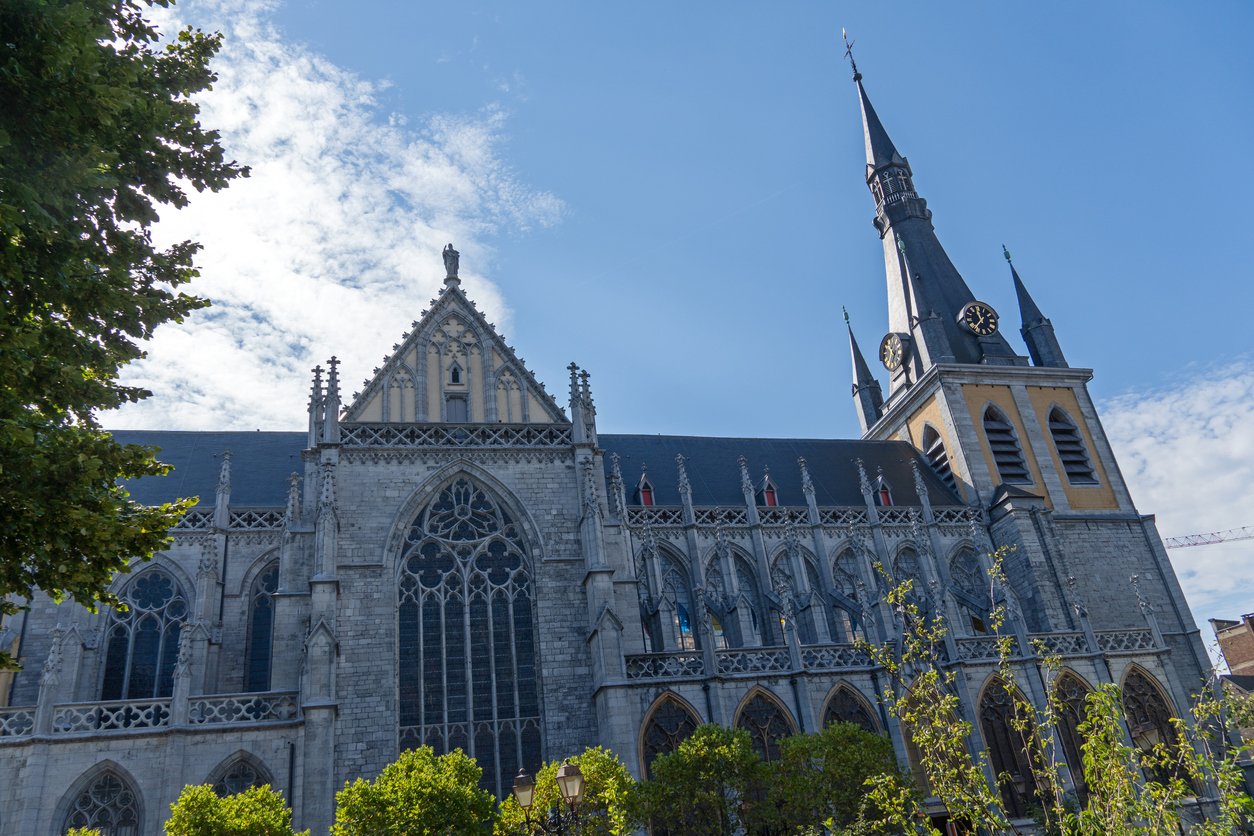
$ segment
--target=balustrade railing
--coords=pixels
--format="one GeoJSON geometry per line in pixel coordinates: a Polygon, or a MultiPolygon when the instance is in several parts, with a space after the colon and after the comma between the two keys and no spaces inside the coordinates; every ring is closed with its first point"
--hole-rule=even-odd
{"type": "Polygon", "coordinates": [[[53,734],[81,732],[125,730],[164,727],[169,725],[171,700],[136,700],[56,705],[53,710],[52,729],[53,734]]]}
{"type": "Polygon", "coordinates": [[[698,651],[682,651],[670,653],[653,653],[629,655],[624,658],[627,679],[648,679],[702,675],[704,671],[702,654],[698,651]]]}
{"type": "Polygon", "coordinates": [[[515,448],[564,447],[572,444],[571,426],[562,424],[364,424],[342,424],[341,429],[341,444],[349,448],[372,447],[399,448],[430,447],[494,447],[515,448]]]}
{"type": "Polygon", "coordinates": [[[188,722],[193,725],[252,723],[292,720],[298,715],[298,692],[270,692],[226,695],[215,695],[194,697],[189,700],[188,722]]]}
{"type": "Polygon", "coordinates": [[[646,524],[653,526],[677,526],[682,525],[682,510],[678,507],[649,506],[651,507],[631,507],[627,509],[627,523],[631,526],[642,526],[646,524]]]}
{"type": "Polygon", "coordinates": [[[1128,629],[1120,630],[1100,631],[1096,633],[1099,648],[1104,652],[1121,652],[1151,650],[1156,649],[1154,637],[1151,631],[1147,629],[1128,629]]]}
{"type": "Polygon", "coordinates": [[[13,736],[23,736],[31,733],[34,727],[35,707],[5,707],[0,709],[0,737],[13,736]]]}
{"type": "Polygon", "coordinates": [[[1090,650],[1085,634],[1081,632],[1068,632],[1062,633],[1033,634],[1028,638],[1040,655],[1052,655],[1063,656],[1088,654],[1090,650]]]}
{"type": "Polygon", "coordinates": [[[716,653],[719,674],[760,673],[771,673],[788,671],[791,665],[787,648],[753,648],[751,649],[738,649],[720,650],[716,653]]]}
{"type": "Polygon", "coordinates": [[[866,652],[851,644],[803,646],[801,650],[801,656],[803,667],[808,670],[833,670],[868,667],[872,665],[872,660],[866,652]]]}

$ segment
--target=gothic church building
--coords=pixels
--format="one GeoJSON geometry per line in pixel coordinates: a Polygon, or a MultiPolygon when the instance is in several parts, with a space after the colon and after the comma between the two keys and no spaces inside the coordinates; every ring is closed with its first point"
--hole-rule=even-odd
{"type": "MultiPolygon", "coordinates": [[[[1131,736],[1140,742],[1171,734],[1169,718],[1183,715],[1210,664],[1154,524],[1134,506],[1086,386],[1092,371],[1070,366],[1052,327],[1012,266],[1021,322],[1018,336],[1005,333],[1010,316],[978,300],[937,240],[929,209],[855,73],[866,146],[866,175],[885,258],[890,322],[877,352],[888,386],[881,386],[850,331],[854,403],[863,431],[859,440],[789,440],[599,434],[588,374],[574,367],[560,403],[522,364],[459,286],[457,253],[447,248],[444,288],[358,395],[344,397],[336,361],[314,375],[304,432],[119,432],[119,440],[157,445],[174,472],[132,486],[141,503],[199,494],[202,502],[172,531],[172,546],[113,582],[129,611],[93,613],[40,596],[0,631],[0,644],[21,658],[21,673],[0,674],[0,835],[49,836],[86,824],[110,834],[156,834],[184,784],[210,783],[223,793],[269,782],[292,802],[298,827],[325,833],[344,781],[377,773],[407,747],[462,748],[483,766],[486,787],[504,797],[516,772],[599,744],[614,750],[637,776],[704,721],[745,728],[763,756],[774,757],[781,736],[847,720],[891,737],[903,766],[915,757],[900,725],[879,703],[890,681],[853,642],[891,640],[902,630],[899,615],[883,603],[880,564],[897,578],[911,578],[916,604],[948,619],[944,663],[955,669],[972,751],[987,750],[994,771],[1029,775],[1007,732],[1013,695],[997,677],[989,610],[1007,606],[1020,696],[1040,706],[1053,688],[1072,706],[1102,682],[1123,686],[1131,736]],[[1006,584],[989,583],[989,553],[1010,544],[1006,584]],[[1059,676],[1042,673],[1034,639],[1064,661],[1059,676]]],[[[1027,815],[1028,779],[1001,788],[1009,810],[1027,815]]],[[[1074,714],[1058,730],[1062,751],[1079,766],[1074,714]]],[[[1072,789],[1083,795],[1081,772],[1071,770],[1072,789]]]]}

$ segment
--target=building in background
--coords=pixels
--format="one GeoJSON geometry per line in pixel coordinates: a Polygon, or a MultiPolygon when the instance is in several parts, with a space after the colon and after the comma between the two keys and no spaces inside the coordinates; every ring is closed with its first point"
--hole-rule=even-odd
{"type": "MultiPolygon", "coordinates": [[[[1053,328],[1012,266],[1024,351],[1002,326],[1010,317],[978,299],[942,249],[909,163],[888,137],[855,70],[866,147],[866,177],[885,254],[890,323],[876,350],[889,384],[882,387],[850,331],[854,404],[864,432],[859,440],[746,439],[600,434],[589,375],[573,365],[562,402],[534,377],[460,289],[458,253],[447,247],[445,287],[358,391],[345,398],[336,362],[314,372],[306,426],[301,432],[123,432],[120,440],[156,444],[175,471],[133,486],[144,503],[197,493],[203,500],[173,532],[172,547],[114,581],[129,611],[95,613],[40,597],[0,635],[25,664],[0,697],[0,833],[47,835],[75,825],[99,826],[108,834],[154,833],[184,784],[209,782],[222,793],[269,782],[292,801],[299,827],[325,830],[344,781],[376,774],[405,747],[462,748],[480,761],[488,788],[504,796],[516,771],[599,744],[613,749],[639,777],[703,721],[745,728],[764,757],[776,757],[780,737],[843,719],[891,736],[902,763],[915,763],[909,740],[877,699],[891,683],[853,643],[858,636],[882,643],[900,634],[900,616],[881,601],[882,571],[912,581],[916,604],[952,625],[945,643],[975,750],[988,750],[994,772],[1031,775],[1009,732],[1014,696],[998,677],[988,613],[1005,604],[1024,698],[1042,706],[1049,688],[1077,708],[1090,688],[1112,681],[1122,686],[1132,737],[1141,743],[1169,736],[1210,664],[1154,525],[1132,502],[1087,389],[1092,371],[1070,366],[1053,328]],[[1005,585],[989,579],[989,553],[1011,545],[1005,585]],[[1064,660],[1059,677],[1042,676],[1033,640],[1064,660]]],[[[1027,777],[1000,788],[1011,813],[1027,817],[1032,787],[1027,777]]],[[[1069,762],[1079,766],[1075,711],[1063,716],[1059,740],[1069,762]]],[[[831,378],[831,358],[788,358],[813,365],[815,386],[831,378]]],[[[804,392],[780,392],[781,408],[806,409],[804,392]]],[[[1078,767],[1069,779],[1084,794],[1078,767]]]]}

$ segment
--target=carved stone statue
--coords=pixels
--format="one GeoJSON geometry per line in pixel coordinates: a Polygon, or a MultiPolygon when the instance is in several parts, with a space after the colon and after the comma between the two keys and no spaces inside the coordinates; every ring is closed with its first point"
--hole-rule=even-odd
{"type": "Polygon", "coordinates": [[[454,249],[452,244],[449,242],[442,252],[444,262],[446,269],[446,277],[450,278],[454,278],[458,277],[459,263],[459,252],[454,249]]]}

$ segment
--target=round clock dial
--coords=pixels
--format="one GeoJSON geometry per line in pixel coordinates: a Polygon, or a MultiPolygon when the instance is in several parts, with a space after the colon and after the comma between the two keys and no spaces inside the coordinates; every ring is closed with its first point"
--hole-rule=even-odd
{"type": "Polygon", "coordinates": [[[894,333],[889,333],[881,341],[879,354],[881,362],[890,371],[896,371],[902,364],[905,354],[905,344],[900,334],[894,333]]]}
{"type": "Polygon", "coordinates": [[[957,320],[973,333],[979,336],[989,336],[997,332],[998,326],[998,315],[992,307],[985,303],[976,300],[965,305],[960,312],[957,320]]]}

